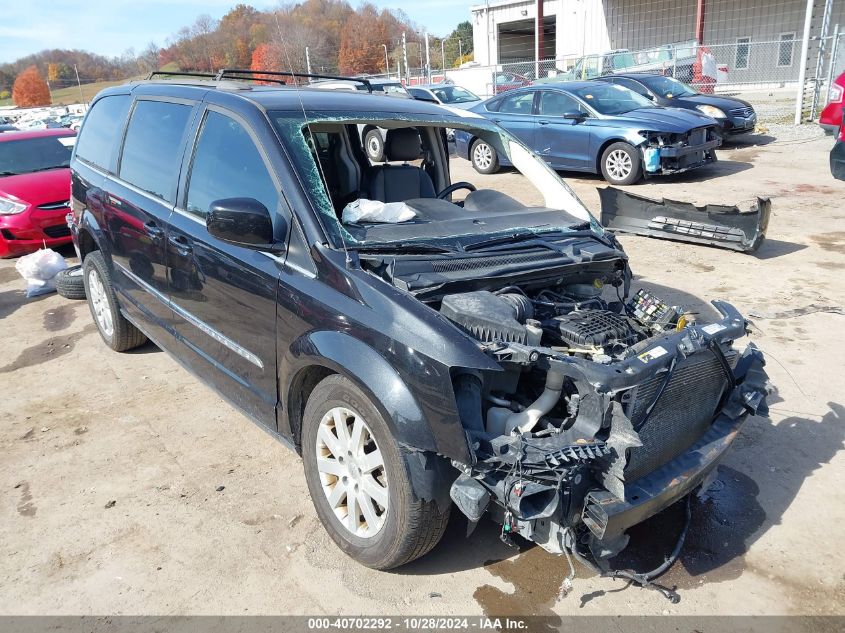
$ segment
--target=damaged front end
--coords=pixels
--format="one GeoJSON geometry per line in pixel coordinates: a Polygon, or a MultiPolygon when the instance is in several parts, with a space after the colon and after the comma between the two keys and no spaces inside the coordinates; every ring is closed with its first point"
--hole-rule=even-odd
{"type": "Polygon", "coordinates": [[[715,126],[705,126],[683,133],[676,133],[643,131],[639,133],[643,140],[640,146],[643,153],[644,175],[667,175],[680,173],[717,161],[715,149],[721,145],[722,139],[715,126]]]}
{"type": "Polygon", "coordinates": [[[746,334],[746,321],[729,303],[713,302],[722,319],[707,325],[699,325],[642,290],[628,304],[606,304],[581,283],[559,295],[547,292],[532,296],[508,289],[499,293],[475,292],[446,296],[439,311],[484,343],[483,348],[504,370],[500,376],[460,372],[454,379],[456,398],[475,462],[455,465],[462,471],[450,489],[453,501],[473,523],[489,512],[501,522],[504,540],[517,533],[556,554],[573,552],[600,562],[616,555],[628,544],[625,531],[687,495],[704,481],[726,452],[748,415],[766,415],[767,381],[762,354],[752,343],[740,354],[731,345],[746,334]]]}

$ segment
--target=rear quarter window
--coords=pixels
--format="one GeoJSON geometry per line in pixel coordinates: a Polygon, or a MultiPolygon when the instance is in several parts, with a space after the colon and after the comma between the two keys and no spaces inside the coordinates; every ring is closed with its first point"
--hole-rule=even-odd
{"type": "Polygon", "coordinates": [[[111,171],[115,145],[118,140],[131,103],[131,97],[127,95],[105,96],[94,103],[80,131],[76,146],[76,156],[107,171],[111,171]]]}
{"type": "Polygon", "coordinates": [[[189,105],[159,101],[139,100],[134,108],[126,133],[120,165],[119,177],[129,183],[170,203],[174,203],[176,182],[181,161],[183,136],[188,125],[193,108],[189,105]]]}

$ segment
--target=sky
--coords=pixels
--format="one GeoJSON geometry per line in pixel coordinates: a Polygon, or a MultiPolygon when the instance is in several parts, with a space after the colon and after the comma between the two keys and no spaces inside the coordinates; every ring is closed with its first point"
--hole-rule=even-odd
{"type": "MultiPolygon", "coordinates": [[[[279,2],[260,0],[4,0],[0,30],[0,63],[13,61],[23,56],[48,48],[81,49],[108,56],[118,56],[131,47],[141,52],[151,40],[160,46],[180,28],[192,24],[197,16],[204,13],[218,19],[240,1],[260,9],[278,6],[279,2]]],[[[432,35],[447,35],[457,23],[470,18],[469,8],[480,1],[454,0],[370,0],[380,8],[401,9],[421,27],[429,29],[432,35]]],[[[348,0],[356,8],[360,0],[348,0]]]]}

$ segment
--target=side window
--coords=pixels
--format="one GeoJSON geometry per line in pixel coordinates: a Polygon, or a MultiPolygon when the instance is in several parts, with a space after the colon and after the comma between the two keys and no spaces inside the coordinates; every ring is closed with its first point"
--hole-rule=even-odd
{"type": "Polygon", "coordinates": [[[80,132],[76,145],[76,156],[106,170],[111,168],[110,164],[115,144],[115,140],[122,129],[131,101],[131,95],[116,95],[102,98],[93,105],[80,132]]]}
{"type": "Polygon", "coordinates": [[[119,178],[167,201],[173,203],[173,195],[181,159],[180,150],[182,139],[192,111],[192,106],[158,101],[142,101],[137,102],[132,114],[125,138],[120,166],[119,178]]]}
{"type": "Polygon", "coordinates": [[[272,213],[277,210],[279,199],[279,194],[275,184],[267,169],[259,151],[243,126],[229,117],[213,111],[209,111],[202,126],[193,158],[187,195],[187,212],[204,217],[213,201],[226,198],[249,197],[258,200],[272,213]]]}
{"type": "Polygon", "coordinates": [[[579,112],[583,110],[578,102],[571,97],[563,93],[552,90],[541,91],[539,110],[540,114],[546,116],[562,116],[568,112],[579,112]]]}
{"type": "Polygon", "coordinates": [[[522,93],[510,95],[503,98],[499,103],[498,111],[503,113],[529,115],[533,114],[533,109],[534,91],[531,91],[522,93]]]}

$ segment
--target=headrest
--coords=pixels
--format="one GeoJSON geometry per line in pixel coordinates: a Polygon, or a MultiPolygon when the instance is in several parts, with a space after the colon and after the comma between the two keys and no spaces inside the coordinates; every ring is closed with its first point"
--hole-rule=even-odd
{"type": "Polygon", "coordinates": [[[385,145],[385,155],[388,161],[407,161],[414,160],[420,157],[421,153],[421,141],[419,133],[416,129],[410,128],[387,129],[385,145]]]}

